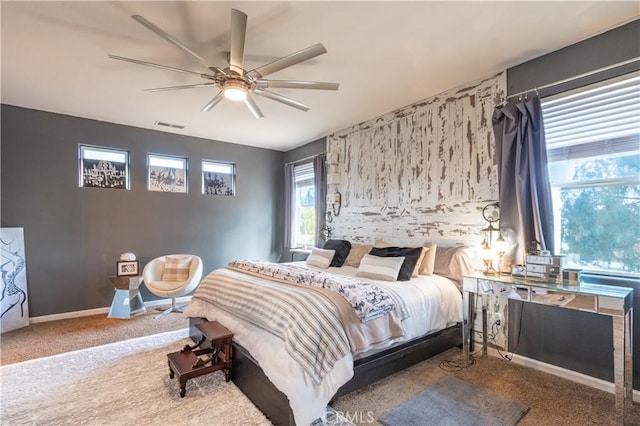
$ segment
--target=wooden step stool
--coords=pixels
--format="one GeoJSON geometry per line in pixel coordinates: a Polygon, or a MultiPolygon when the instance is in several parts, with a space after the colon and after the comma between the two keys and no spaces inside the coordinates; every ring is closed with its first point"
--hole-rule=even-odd
{"type": "Polygon", "coordinates": [[[229,383],[232,365],[232,344],[233,334],[216,320],[212,322],[203,322],[196,325],[202,334],[200,341],[192,346],[186,345],[182,350],[168,354],[169,377],[173,379],[177,374],[180,385],[180,396],[184,397],[186,393],[186,383],[189,379],[211,373],[223,369],[225,376],[225,381],[229,383]],[[199,349],[206,341],[209,347],[199,349]]]}

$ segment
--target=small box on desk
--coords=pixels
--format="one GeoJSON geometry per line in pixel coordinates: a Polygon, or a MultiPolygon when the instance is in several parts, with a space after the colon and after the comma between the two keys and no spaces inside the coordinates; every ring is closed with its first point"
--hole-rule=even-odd
{"type": "Polygon", "coordinates": [[[553,280],[562,279],[562,274],[564,259],[562,256],[541,255],[527,255],[527,261],[525,271],[525,276],[528,278],[544,280],[553,280]]]}
{"type": "Polygon", "coordinates": [[[526,262],[528,266],[530,264],[556,266],[554,267],[562,268],[564,264],[564,256],[554,256],[530,255],[530,254],[526,256],[526,262]]]}

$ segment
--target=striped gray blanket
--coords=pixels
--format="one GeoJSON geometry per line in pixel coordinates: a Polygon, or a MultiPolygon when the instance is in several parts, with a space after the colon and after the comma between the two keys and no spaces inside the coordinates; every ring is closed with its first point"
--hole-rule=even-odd
{"type": "Polygon", "coordinates": [[[297,361],[309,376],[316,388],[327,373],[332,370],[335,363],[350,352],[350,344],[341,320],[341,316],[337,307],[327,298],[320,296],[315,292],[301,286],[280,283],[229,269],[218,269],[208,274],[195,291],[193,298],[203,300],[211,304],[216,308],[230,313],[275,335],[284,341],[286,351],[297,361]]]}
{"type": "Polygon", "coordinates": [[[231,261],[228,266],[232,269],[244,271],[282,281],[330,289],[343,297],[349,302],[361,321],[368,321],[387,314],[396,309],[401,319],[408,318],[407,308],[401,298],[373,284],[354,277],[340,276],[304,266],[288,263],[276,263],[261,261],[231,261]]]}

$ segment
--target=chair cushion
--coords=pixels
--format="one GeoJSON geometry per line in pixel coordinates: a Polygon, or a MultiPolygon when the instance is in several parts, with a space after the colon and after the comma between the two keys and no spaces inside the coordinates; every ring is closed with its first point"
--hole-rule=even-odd
{"type": "Polygon", "coordinates": [[[188,279],[190,274],[190,266],[192,259],[191,257],[176,257],[166,256],[164,263],[164,268],[162,277],[162,281],[184,281],[188,279]]]}
{"type": "Polygon", "coordinates": [[[169,293],[173,292],[180,289],[184,286],[184,281],[162,281],[158,280],[151,283],[149,283],[153,288],[156,293],[160,292],[160,295],[165,296],[169,293]]]}

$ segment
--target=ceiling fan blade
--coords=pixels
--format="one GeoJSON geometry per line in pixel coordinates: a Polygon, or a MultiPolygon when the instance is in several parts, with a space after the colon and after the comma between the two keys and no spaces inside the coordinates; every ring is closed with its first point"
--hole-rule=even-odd
{"type": "Polygon", "coordinates": [[[206,87],[215,86],[215,83],[203,83],[201,84],[184,85],[176,86],[162,87],[156,88],[144,89],[145,91],[152,92],[168,91],[175,90],[206,87]]]}
{"type": "Polygon", "coordinates": [[[201,111],[206,112],[210,110],[224,98],[224,94],[223,91],[221,91],[203,107],[201,111]]]}
{"type": "Polygon", "coordinates": [[[208,61],[204,58],[189,48],[181,42],[172,36],[168,34],[147,20],[143,17],[139,15],[132,15],[131,17],[138,22],[164,39],[173,44],[182,50],[188,53],[205,64],[208,68],[209,66],[208,61]]]}
{"type": "Polygon", "coordinates": [[[208,68],[212,71],[217,74],[222,74],[226,76],[227,74],[225,71],[216,66],[208,66],[208,68]]]}
{"type": "Polygon", "coordinates": [[[250,71],[247,75],[259,79],[275,72],[328,52],[322,44],[319,43],[312,46],[274,61],[250,71]]]}
{"type": "Polygon", "coordinates": [[[124,57],[108,54],[109,57],[113,59],[129,62],[137,64],[149,66],[167,70],[196,75],[208,79],[214,79],[215,77],[211,75],[201,73],[183,69],[164,65],[143,61],[124,57]]]}
{"type": "Polygon", "coordinates": [[[245,104],[257,120],[258,119],[264,117],[263,113],[261,111],[253,99],[248,93],[247,96],[244,100],[245,104]]]}
{"type": "Polygon", "coordinates": [[[338,90],[339,86],[339,83],[305,81],[289,80],[272,80],[260,79],[256,81],[256,86],[262,89],[267,88],[281,88],[304,89],[331,90],[338,90]]]}
{"type": "Polygon", "coordinates": [[[290,106],[301,110],[307,112],[310,108],[310,107],[297,101],[293,100],[289,98],[268,90],[256,89],[253,93],[263,96],[272,100],[277,101],[290,106]]]}
{"type": "Polygon", "coordinates": [[[244,72],[243,66],[244,58],[244,53],[247,19],[247,15],[242,12],[235,9],[231,9],[231,30],[230,57],[229,62],[230,70],[242,75],[244,72]]]}

